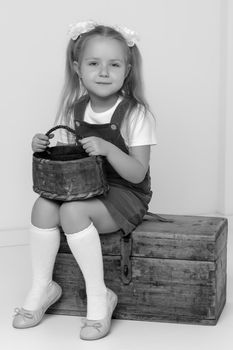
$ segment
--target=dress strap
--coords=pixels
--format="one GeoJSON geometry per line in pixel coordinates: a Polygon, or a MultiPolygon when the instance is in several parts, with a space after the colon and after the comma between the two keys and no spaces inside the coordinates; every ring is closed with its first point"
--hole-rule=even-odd
{"type": "Polygon", "coordinates": [[[74,107],[74,121],[83,121],[86,108],[87,105],[89,100],[89,96],[86,94],[80,98],[77,102],[74,107]]]}
{"type": "MultiPolygon", "coordinates": [[[[125,114],[129,107],[130,103],[129,99],[124,98],[118,105],[115,110],[112,116],[110,124],[115,124],[120,128],[122,122],[125,116],[125,114]]],[[[86,108],[89,101],[89,97],[86,93],[86,95],[82,96],[77,102],[74,107],[74,122],[79,121],[77,122],[83,121],[86,108]]]]}
{"type": "Polygon", "coordinates": [[[128,109],[130,105],[130,103],[129,99],[125,98],[118,104],[118,105],[115,110],[112,116],[111,121],[110,123],[118,126],[119,129],[125,116],[126,112],[128,109]]]}

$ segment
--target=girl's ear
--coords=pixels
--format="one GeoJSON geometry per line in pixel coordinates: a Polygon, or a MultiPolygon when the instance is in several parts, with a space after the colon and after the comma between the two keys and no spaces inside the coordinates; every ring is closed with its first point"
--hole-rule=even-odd
{"type": "Polygon", "coordinates": [[[73,64],[73,68],[74,70],[78,75],[80,78],[81,76],[79,65],[77,61],[74,61],[73,64]]]}

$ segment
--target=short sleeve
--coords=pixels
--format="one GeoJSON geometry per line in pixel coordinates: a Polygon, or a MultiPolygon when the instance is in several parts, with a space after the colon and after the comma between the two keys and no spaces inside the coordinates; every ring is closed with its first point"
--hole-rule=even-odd
{"type": "Polygon", "coordinates": [[[157,145],[156,132],[156,125],[154,116],[148,111],[141,107],[138,107],[127,117],[122,126],[122,135],[128,147],[140,146],[147,145],[157,145]]]}

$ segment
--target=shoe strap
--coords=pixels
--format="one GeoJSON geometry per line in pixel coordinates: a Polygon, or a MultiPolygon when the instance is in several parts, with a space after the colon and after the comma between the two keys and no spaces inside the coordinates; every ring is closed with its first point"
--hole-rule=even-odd
{"type": "Polygon", "coordinates": [[[83,324],[82,328],[89,327],[94,327],[97,331],[101,332],[100,328],[102,327],[102,323],[94,320],[89,320],[84,318],[83,320],[82,318],[82,324],[83,324]]]}
{"type": "Polygon", "coordinates": [[[32,319],[33,317],[33,313],[29,311],[22,308],[15,308],[15,311],[14,309],[15,315],[13,316],[17,316],[19,315],[25,318],[27,318],[32,319]]]}

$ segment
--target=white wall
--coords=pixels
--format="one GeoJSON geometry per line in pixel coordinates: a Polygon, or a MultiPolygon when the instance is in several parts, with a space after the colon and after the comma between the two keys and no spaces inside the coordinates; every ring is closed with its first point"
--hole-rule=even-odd
{"type": "Polygon", "coordinates": [[[233,72],[233,0],[226,1],[222,2],[221,6],[222,20],[221,43],[220,51],[221,55],[219,94],[220,100],[219,128],[220,132],[219,138],[220,144],[219,151],[220,149],[219,168],[222,169],[219,178],[219,211],[225,213],[233,213],[233,159],[232,155],[233,147],[233,72]]]}
{"type": "Polygon", "coordinates": [[[153,0],[143,3],[132,0],[112,2],[105,0],[91,1],[87,2],[78,0],[37,0],[6,1],[0,0],[0,36],[1,42],[0,89],[1,101],[0,105],[1,125],[1,197],[0,230],[9,229],[26,228],[30,220],[30,210],[36,196],[32,191],[30,141],[35,132],[45,132],[52,126],[63,79],[65,52],[67,41],[67,28],[70,23],[87,19],[93,19],[111,24],[115,23],[125,25],[138,31],[141,38],[140,47],[144,60],[144,71],[147,97],[157,118],[157,132],[159,145],[153,148],[151,163],[154,195],[150,210],[158,212],[192,214],[221,212],[225,214],[233,214],[232,198],[229,194],[231,180],[228,174],[232,173],[232,164],[230,159],[231,135],[228,127],[226,143],[226,125],[232,124],[231,118],[232,106],[226,97],[232,89],[232,80],[225,81],[231,66],[224,67],[225,62],[233,52],[225,49],[230,45],[225,36],[229,29],[225,24],[227,17],[227,1],[215,0],[153,0]]]}

